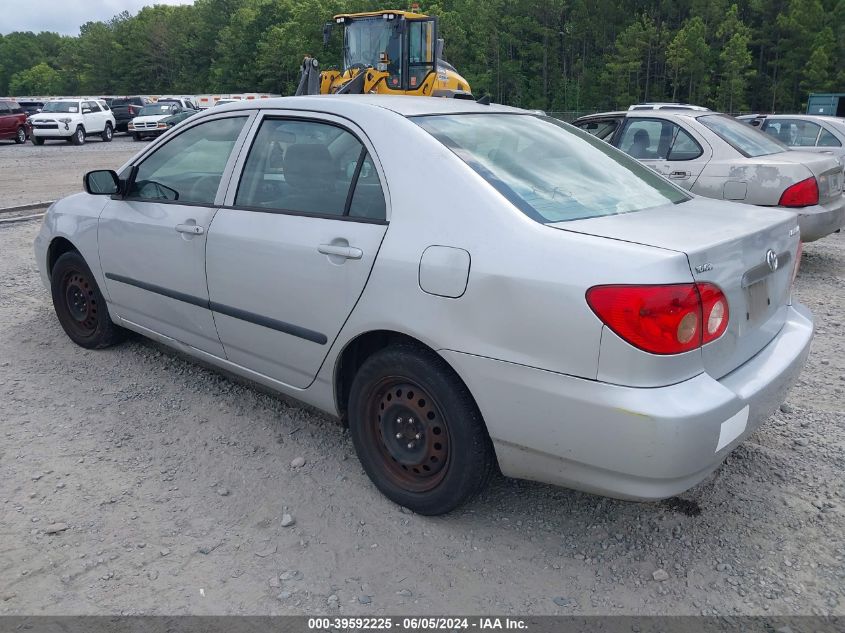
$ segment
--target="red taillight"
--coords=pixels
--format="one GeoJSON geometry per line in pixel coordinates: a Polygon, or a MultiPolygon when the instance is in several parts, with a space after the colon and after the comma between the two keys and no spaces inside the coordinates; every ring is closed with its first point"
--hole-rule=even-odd
{"type": "Polygon", "coordinates": [[[719,288],[709,283],[638,286],[625,285],[611,286],[597,286],[589,289],[586,294],[588,305],[607,326],[627,342],[647,352],[664,355],[681,353],[695,349],[718,338],[725,332],[729,319],[727,299],[719,288]]]}
{"type": "Polygon", "coordinates": [[[779,206],[792,207],[803,207],[818,204],[819,200],[819,193],[817,181],[814,177],[810,177],[787,188],[782,194],[779,201],[779,206]]]}

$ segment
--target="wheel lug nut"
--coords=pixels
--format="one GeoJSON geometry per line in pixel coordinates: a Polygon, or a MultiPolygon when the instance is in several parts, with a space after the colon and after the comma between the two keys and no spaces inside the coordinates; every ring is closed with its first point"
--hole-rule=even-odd
{"type": "Polygon", "coordinates": [[[398,417],[396,421],[396,422],[400,424],[403,423],[403,419],[400,417],[398,417]]]}
{"type": "Polygon", "coordinates": [[[417,433],[415,436],[416,441],[417,440],[420,440],[422,437],[421,433],[417,433]]]}
{"type": "Polygon", "coordinates": [[[409,442],[407,446],[408,449],[412,449],[414,447],[414,443],[413,442],[409,442]]]}
{"type": "Polygon", "coordinates": [[[396,436],[395,434],[396,439],[401,439],[402,435],[401,433],[396,433],[396,436]]]}

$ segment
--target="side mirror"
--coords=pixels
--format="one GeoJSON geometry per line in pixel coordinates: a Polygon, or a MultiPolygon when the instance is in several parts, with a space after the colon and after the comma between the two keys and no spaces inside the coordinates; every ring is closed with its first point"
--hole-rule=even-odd
{"type": "Polygon", "coordinates": [[[112,170],[95,170],[85,174],[84,179],[84,187],[86,192],[92,195],[113,195],[119,193],[120,189],[120,182],[117,173],[112,170]]]}

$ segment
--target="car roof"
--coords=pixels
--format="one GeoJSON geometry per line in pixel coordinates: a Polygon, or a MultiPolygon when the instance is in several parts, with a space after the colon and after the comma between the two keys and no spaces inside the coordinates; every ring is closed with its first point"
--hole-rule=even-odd
{"type": "Polygon", "coordinates": [[[382,108],[406,117],[426,115],[436,115],[466,113],[499,113],[530,114],[526,110],[494,104],[482,105],[473,100],[466,99],[415,97],[396,95],[319,95],[309,96],[280,97],[236,102],[224,104],[216,112],[246,109],[288,109],[318,111],[342,116],[354,114],[362,109],[382,108]]]}
{"type": "Polygon", "coordinates": [[[767,115],[757,115],[761,118],[784,119],[791,119],[806,120],[810,121],[817,120],[841,123],[845,123],[845,118],[823,115],[801,114],[769,114],[767,115]]]}

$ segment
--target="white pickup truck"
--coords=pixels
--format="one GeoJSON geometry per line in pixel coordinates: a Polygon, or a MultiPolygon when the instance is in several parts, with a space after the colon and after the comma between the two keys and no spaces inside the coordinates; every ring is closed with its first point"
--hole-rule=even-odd
{"type": "Polygon", "coordinates": [[[40,113],[31,116],[32,132],[31,136],[33,144],[42,145],[47,140],[64,140],[75,145],[82,145],[87,137],[97,135],[105,142],[111,142],[115,126],[115,119],[108,105],[102,99],[62,99],[46,102],[40,113]]]}

